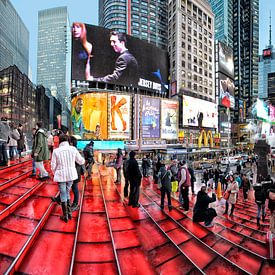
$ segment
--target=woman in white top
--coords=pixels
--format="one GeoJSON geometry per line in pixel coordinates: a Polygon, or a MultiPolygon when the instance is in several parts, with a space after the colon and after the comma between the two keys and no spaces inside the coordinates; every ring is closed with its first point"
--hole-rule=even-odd
{"type": "Polygon", "coordinates": [[[237,195],[239,191],[239,187],[237,181],[235,181],[233,176],[231,175],[230,174],[229,179],[228,185],[226,191],[230,193],[228,200],[226,200],[226,209],[224,214],[227,214],[228,212],[229,204],[230,202],[231,206],[230,216],[233,216],[233,213],[237,199],[237,195]]]}
{"type": "Polygon", "coordinates": [[[53,150],[52,158],[51,163],[51,168],[54,174],[54,181],[58,183],[60,194],[62,208],[63,214],[60,218],[66,222],[71,219],[70,198],[70,190],[74,180],[76,180],[78,177],[77,171],[75,166],[75,162],[82,166],[85,162],[85,159],[81,156],[77,149],[68,143],[69,137],[66,135],[59,135],[59,147],[53,150]]]}

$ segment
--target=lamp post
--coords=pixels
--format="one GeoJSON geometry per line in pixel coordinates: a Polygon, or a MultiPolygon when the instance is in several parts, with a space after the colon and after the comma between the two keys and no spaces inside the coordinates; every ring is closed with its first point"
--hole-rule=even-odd
{"type": "Polygon", "coordinates": [[[227,172],[229,172],[229,166],[230,164],[229,159],[230,143],[230,126],[229,128],[230,122],[230,109],[228,106],[227,109],[228,123],[227,127],[228,125],[228,144],[227,153],[228,161],[227,168],[227,172]]]}

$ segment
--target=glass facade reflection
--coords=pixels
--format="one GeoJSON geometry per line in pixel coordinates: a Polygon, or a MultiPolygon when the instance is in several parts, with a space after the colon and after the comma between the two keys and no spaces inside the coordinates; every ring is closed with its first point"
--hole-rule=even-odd
{"type": "Polygon", "coordinates": [[[21,19],[9,0],[0,1],[0,70],[7,68],[15,64],[24,74],[28,75],[29,59],[29,32],[21,19]]]}

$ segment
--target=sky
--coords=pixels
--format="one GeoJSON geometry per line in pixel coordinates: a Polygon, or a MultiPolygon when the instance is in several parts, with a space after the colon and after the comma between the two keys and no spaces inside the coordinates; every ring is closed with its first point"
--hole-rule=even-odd
{"type": "MultiPolygon", "coordinates": [[[[30,48],[29,50],[30,64],[32,71],[32,82],[36,82],[37,39],[38,27],[38,11],[41,10],[55,7],[66,6],[68,7],[69,16],[70,22],[78,21],[90,24],[97,25],[98,23],[98,0],[47,0],[43,1],[39,0],[10,0],[19,15],[30,32],[30,48]]],[[[259,22],[259,52],[260,54],[269,42],[269,16],[270,10],[272,15],[272,41],[275,46],[275,9],[274,0],[259,0],[259,13],[260,17],[259,22]]]]}
{"type": "Polygon", "coordinates": [[[37,0],[9,0],[12,4],[21,18],[28,30],[30,34],[29,41],[29,60],[32,72],[32,82],[36,83],[37,54],[37,48],[38,26],[38,11],[46,9],[64,6],[68,6],[68,10],[70,23],[77,21],[86,23],[94,25],[98,25],[98,0],[37,0]]]}

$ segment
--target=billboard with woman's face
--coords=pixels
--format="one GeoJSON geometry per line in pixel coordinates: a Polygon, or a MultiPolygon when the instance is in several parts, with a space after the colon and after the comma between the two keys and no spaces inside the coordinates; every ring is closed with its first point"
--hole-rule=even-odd
{"type": "Polygon", "coordinates": [[[141,111],[142,117],[142,138],[160,138],[160,98],[142,97],[142,113],[141,111]]]}
{"type": "Polygon", "coordinates": [[[123,85],[167,92],[168,90],[168,52],[157,47],[140,39],[129,36],[122,33],[114,32],[111,33],[109,29],[75,22],[72,27],[72,80],[88,80],[123,85]]]}
{"type": "Polygon", "coordinates": [[[72,111],[71,115],[72,127],[72,133],[78,136],[83,139],[108,139],[107,108],[107,93],[98,93],[88,92],[77,96],[72,99],[72,111]]]}

